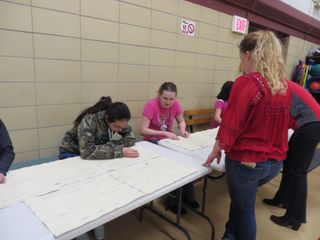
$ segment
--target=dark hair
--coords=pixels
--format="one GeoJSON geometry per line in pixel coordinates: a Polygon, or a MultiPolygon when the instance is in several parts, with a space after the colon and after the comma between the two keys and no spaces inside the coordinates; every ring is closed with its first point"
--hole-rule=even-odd
{"type": "Polygon", "coordinates": [[[125,103],[119,102],[114,102],[116,103],[112,103],[106,110],[106,116],[108,121],[110,122],[114,122],[118,120],[125,120],[129,121],[131,117],[131,115],[130,111],[128,107],[125,103]]]}
{"type": "Polygon", "coordinates": [[[221,100],[227,101],[229,97],[232,87],[233,83],[233,81],[228,81],[224,83],[221,89],[219,94],[217,96],[218,99],[223,99],[221,100]]]}
{"type": "Polygon", "coordinates": [[[82,112],[79,115],[75,120],[74,122],[75,126],[78,126],[81,121],[86,114],[95,113],[101,111],[106,111],[106,115],[109,122],[113,122],[117,120],[130,120],[131,116],[130,111],[127,105],[121,102],[118,102],[112,103],[111,97],[107,96],[107,97],[104,96],[100,98],[100,99],[96,104],[86,109],[82,112]]]}
{"type": "Polygon", "coordinates": [[[164,92],[162,91],[166,91],[175,92],[177,95],[177,89],[176,85],[172,82],[164,82],[160,87],[158,91],[158,94],[162,94],[164,92]]]}

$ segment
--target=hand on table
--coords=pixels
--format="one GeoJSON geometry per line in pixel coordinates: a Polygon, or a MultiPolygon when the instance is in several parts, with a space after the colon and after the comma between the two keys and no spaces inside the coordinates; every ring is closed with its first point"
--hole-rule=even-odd
{"type": "Polygon", "coordinates": [[[136,150],[132,148],[126,147],[125,146],[122,150],[122,153],[124,157],[134,158],[139,157],[139,152],[136,150]]]}
{"type": "Polygon", "coordinates": [[[215,142],[217,143],[215,143],[212,151],[208,157],[205,163],[203,163],[203,166],[208,167],[210,167],[211,163],[216,159],[217,159],[217,163],[219,164],[221,159],[221,150],[222,150],[218,145],[218,141],[215,142]]]}
{"type": "Polygon", "coordinates": [[[165,136],[170,139],[173,140],[179,140],[178,136],[175,134],[171,132],[165,132],[165,136]]]}
{"type": "Polygon", "coordinates": [[[188,138],[189,136],[189,132],[185,130],[181,130],[183,131],[180,131],[181,136],[185,138],[188,138]]]}
{"type": "Polygon", "coordinates": [[[5,184],[6,182],[6,176],[2,173],[0,173],[0,184],[5,184]]]}

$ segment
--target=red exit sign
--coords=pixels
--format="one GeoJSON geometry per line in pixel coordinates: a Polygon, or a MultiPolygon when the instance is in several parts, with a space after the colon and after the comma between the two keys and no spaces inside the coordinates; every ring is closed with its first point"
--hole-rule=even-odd
{"type": "Polygon", "coordinates": [[[233,32],[237,32],[240,33],[245,34],[247,30],[248,20],[245,18],[244,18],[237,16],[233,16],[232,29],[233,32]]]}

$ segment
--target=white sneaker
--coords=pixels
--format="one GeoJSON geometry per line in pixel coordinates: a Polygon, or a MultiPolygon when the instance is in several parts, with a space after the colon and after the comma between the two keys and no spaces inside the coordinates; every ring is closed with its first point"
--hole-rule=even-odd
{"type": "Polygon", "coordinates": [[[103,240],[105,235],[105,233],[104,226],[102,225],[94,229],[93,230],[94,236],[96,240],[103,240]]]}

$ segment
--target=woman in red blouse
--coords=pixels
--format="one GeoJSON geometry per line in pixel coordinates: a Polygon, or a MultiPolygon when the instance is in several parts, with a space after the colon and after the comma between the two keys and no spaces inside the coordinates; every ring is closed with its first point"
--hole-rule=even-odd
{"type": "Polygon", "coordinates": [[[288,130],[291,120],[289,110],[291,95],[287,89],[287,84],[285,76],[285,65],[282,57],[281,44],[271,31],[257,31],[247,35],[240,44],[240,51],[241,67],[245,74],[235,80],[221,126],[218,132],[215,145],[204,166],[209,167],[215,158],[220,161],[222,148],[226,153],[226,168],[228,187],[231,202],[229,216],[223,239],[228,240],[256,240],[255,206],[256,194],[258,187],[267,182],[278,174],[282,166],[282,162],[286,157],[286,153],[288,149],[288,130]]]}

